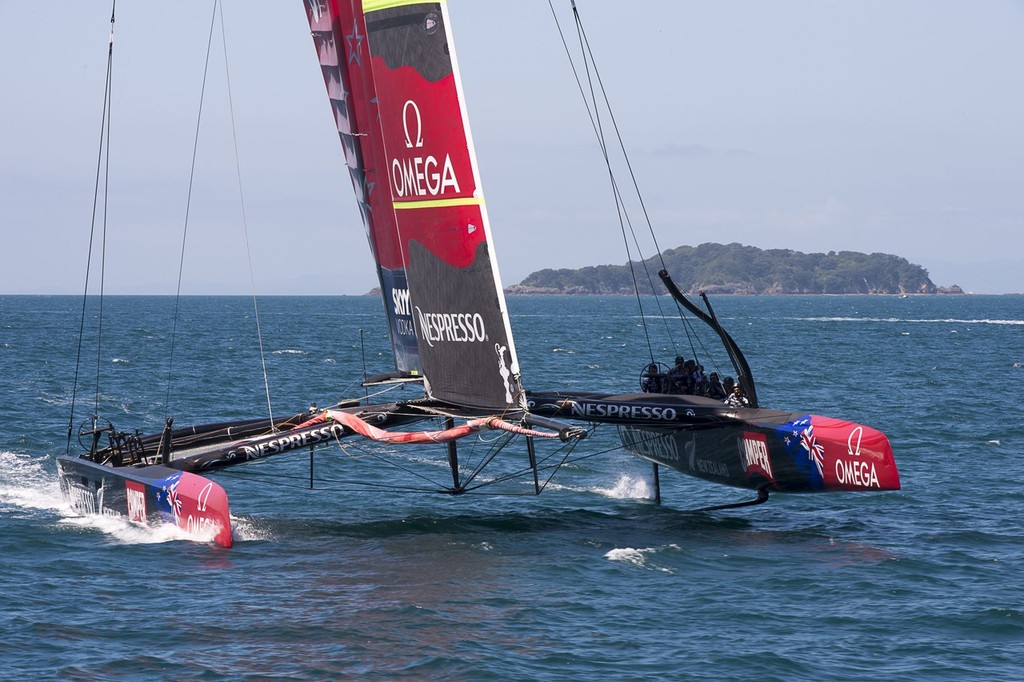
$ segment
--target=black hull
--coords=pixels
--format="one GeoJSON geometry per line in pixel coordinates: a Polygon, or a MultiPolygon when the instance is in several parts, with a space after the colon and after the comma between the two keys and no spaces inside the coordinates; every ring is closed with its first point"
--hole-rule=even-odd
{"type": "Polygon", "coordinates": [[[895,490],[901,486],[889,442],[879,431],[854,423],[809,414],[754,408],[733,407],[712,399],[687,395],[538,392],[530,394],[531,410],[549,417],[615,424],[626,451],[648,460],[707,481],[746,489],[796,493],[848,490],[895,490]]]}

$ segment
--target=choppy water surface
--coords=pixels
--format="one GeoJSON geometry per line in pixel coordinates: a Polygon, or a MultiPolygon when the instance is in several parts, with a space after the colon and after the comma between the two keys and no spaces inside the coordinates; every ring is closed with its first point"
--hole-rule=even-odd
{"type": "MultiPolygon", "coordinates": [[[[722,297],[715,309],[748,355],[765,405],[855,419],[885,430],[893,443],[904,487],[899,493],[775,497],[763,507],[699,514],[687,509],[742,499],[746,494],[662,471],[662,506],[650,502],[649,466],[617,450],[594,456],[559,472],[541,497],[449,497],[353,491],[346,479],[388,476],[369,458],[317,455],[318,490],[308,491],[308,460],[280,458],[219,476],[231,499],[237,544],[231,551],[186,541],[173,529],[142,529],[117,519],[76,517],[60,499],[54,458],[66,450],[81,301],[70,297],[0,297],[0,664],[6,677],[27,679],[348,677],[482,679],[706,678],[711,679],[1013,679],[1024,676],[1024,488],[1024,297],[722,297]]],[[[76,427],[96,400],[119,429],[158,430],[168,412],[180,423],[259,415],[266,405],[250,302],[243,298],[190,298],[183,301],[170,386],[167,381],[170,298],[108,298],[99,355],[93,339],[84,345],[76,427]]],[[[364,298],[273,298],[262,301],[261,316],[274,409],[284,414],[358,394],[364,354],[370,372],[390,369],[379,301],[364,298]]],[[[634,301],[624,298],[512,298],[510,304],[525,383],[532,388],[634,389],[647,356],[634,301]]],[[[666,361],[677,353],[662,331],[655,336],[666,361]]],[[[598,453],[616,444],[599,436],[585,446],[598,453]]],[[[678,322],[672,332],[678,348],[686,345],[678,322]]]]}

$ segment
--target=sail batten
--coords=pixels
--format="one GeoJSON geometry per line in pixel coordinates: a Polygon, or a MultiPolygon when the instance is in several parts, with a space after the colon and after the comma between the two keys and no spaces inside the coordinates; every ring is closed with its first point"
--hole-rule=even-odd
{"type": "Polygon", "coordinates": [[[429,396],[445,402],[476,409],[522,411],[526,406],[506,305],[500,281],[445,3],[374,0],[306,0],[307,15],[358,204],[377,266],[397,370],[422,375],[429,396]]]}

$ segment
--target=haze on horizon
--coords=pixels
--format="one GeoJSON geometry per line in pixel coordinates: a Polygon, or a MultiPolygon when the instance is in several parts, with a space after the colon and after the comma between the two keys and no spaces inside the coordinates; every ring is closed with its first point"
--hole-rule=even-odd
{"type": "MultiPolygon", "coordinates": [[[[717,241],[812,252],[851,251],[894,253],[926,268],[935,283],[977,293],[1024,292],[1024,41],[1024,3],[1002,0],[967,4],[944,0],[837,2],[739,0],[711,5],[684,0],[655,0],[633,13],[617,2],[577,0],[581,14],[662,249],[717,241]]],[[[505,286],[536,270],[626,262],[606,172],[547,3],[533,0],[517,5],[450,0],[449,9],[489,215],[505,286]]],[[[254,6],[226,0],[224,11],[240,166],[257,294],[362,294],[377,283],[300,0],[254,6]]],[[[0,3],[0,55],[5,106],[0,107],[0,232],[5,258],[0,273],[0,293],[80,293],[84,282],[111,7],[60,0],[53,3],[0,3]]],[[[174,294],[192,149],[212,3],[118,3],[115,34],[106,292],[174,294]]],[[[214,43],[193,190],[182,292],[233,295],[250,292],[220,37],[214,43]]],[[[567,0],[554,3],[570,43],[576,39],[567,0]]]]}

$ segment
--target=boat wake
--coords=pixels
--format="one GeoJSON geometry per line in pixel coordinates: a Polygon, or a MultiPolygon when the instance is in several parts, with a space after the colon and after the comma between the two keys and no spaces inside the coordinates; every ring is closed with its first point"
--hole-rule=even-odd
{"type": "Polygon", "coordinates": [[[146,544],[158,544],[182,540],[193,541],[193,537],[184,530],[171,524],[161,524],[157,526],[145,526],[129,522],[125,517],[96,514],[78,515],[68,508],[65,516],[58,521],[58,525],[79,529],[89,532],[97,531],[105,535],[115,544],[133,545],[146,544]]]}
{"type": "Polygon", "coordinates": [[[44,466],[44,461],[25,454],[7,451],[0,451],[0,511],[6,515],[25,517],[30,515],[34,511],[66,512],[70,514],[70,509],[63,501],[55,475],[44,466]]]}
{"type": "Polygon", "coordinates": [[[554,491],[560,490],[581,493],[595,493],[613,499],[629,499],[650,500],[654,499],[654,491],[653,482],[641,476],[622,474],[611,487],[576,485],[569,485],[553,481],[547,482],[546,489],[554,491]]]}

